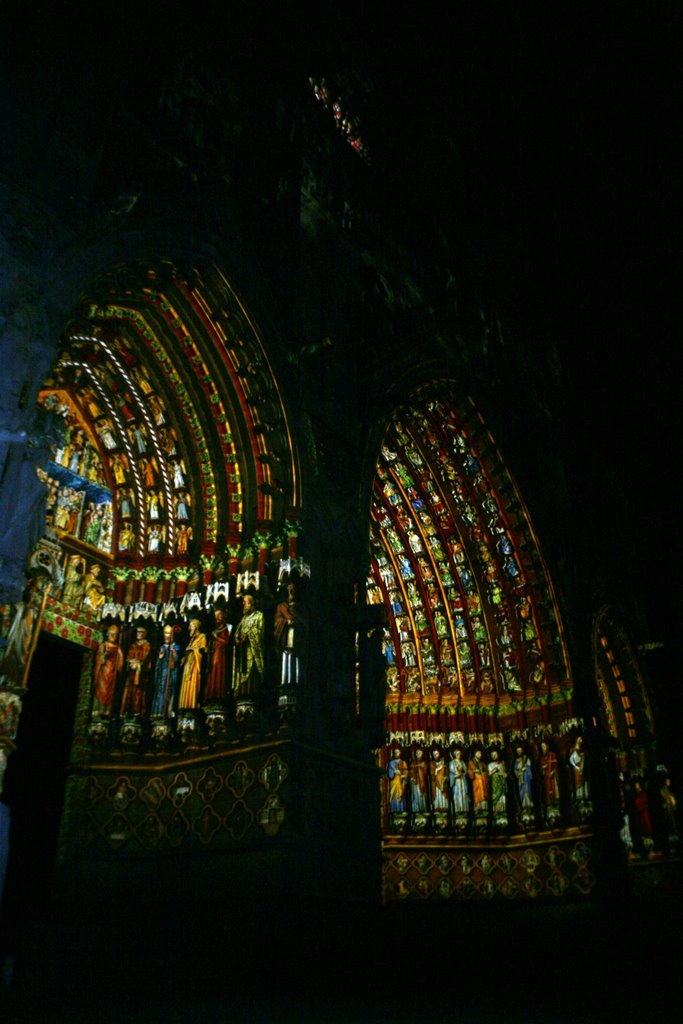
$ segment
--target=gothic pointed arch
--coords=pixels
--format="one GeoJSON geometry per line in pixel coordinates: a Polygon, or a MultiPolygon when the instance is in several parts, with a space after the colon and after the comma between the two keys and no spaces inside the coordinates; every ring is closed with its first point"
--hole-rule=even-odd
{"type": "Polygon", "coordinates": [[[653,744],[655,737],[655,722],[645,682],[637,657],[617,612],[613,607],[605,605],[598,612],[594,620],[593,643],[594,667],[600,703],[601,725],[611,744],[619,748],[624,758],[635,758],[637,763],[642,760],[645,750],[653,744]]]}
{"type": "MultiPolygon", "coordinates": [[[[543,891],[555,896],[571,887],[588,892],[594,883],[589,870],[573,880],[557,870],[559,862],[523,850],[529,834],[558,836],[567,825],[566,843],[589,819],[591,807],[579,722],[573,717],[573,680],[559,606],[537,535],[517,485],[474,402],[450,380],[436,380],[417,389],[394,412],[387,423],[376,464],[371,501],[370,571],[366,586],[368,602],[383,609],[382,643],[386,684],[385,711],[386,742],[379,755],[383,772],[384,898],[531,898],[543,891]]],[[[580,856],[568,848],[558,858],[580,856]]]]}
{"type": "Polygon", "coordinates": [[[58,529],[93,545],[119,563],[154,562],[167,566],[192,559],[218,563],[243,556],[250,544],[265,547],[278,544],[299,515],[301,493],[297,459],[284,403],[258,329],[219,267],[182,267],[168,259],[118,267],[102,276],[87,293],[65,331],[60,358],[42,393],[42,403],[61,412],[67,422],[65,445],[56,453],[52,490],[77,490],[80,506],[75,520],[55,522],[58,529]],[[99,533],[92,524],[93,516],[101,521],[99,533]]]}
{"type": "Polygon", "coordinates": [[[454,403],[451,388],[434,384],[423,388],[396,412],[388,426],[377,463],[371,510],[372,566],[368,587],[369,601],[386,606],[387,706],[389,727],[430,732],[438,718],[440,731],[463,730],[466,720],[488,723],[497,730],[524,724],[548,723],[565,717],[573,694],[568,655],[555,595],[531,521],[515,483],[471,398],[454,403]]]}
{"type": "Polygon", "coordinates": [[[598,694],[598,721],[606,751],[606,761],[612,788],[612,797],[619,816],[619,834],[629,869],[637,869],[652,856],[677,859],[680,843],[677,807],[669,770],[659,746],[656,724],[645,678],[638,656],[630,640],[623,616],[617,607],[605,605],[598,610],[593,623],[593,649],[595,677],[598,694]]]}

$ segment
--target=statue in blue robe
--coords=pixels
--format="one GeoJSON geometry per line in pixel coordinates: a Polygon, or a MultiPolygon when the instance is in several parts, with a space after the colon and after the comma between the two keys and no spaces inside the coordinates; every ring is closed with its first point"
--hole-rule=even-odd
{"type": "Polygon", "coordinates": [[[175,713],[178,683],[178,677],[180,662],[180,648],[178,644],[173,642],[173,626],[166,625],[163,632],[163,643],[158,652],[153,675],[153,689],[150,713],[152,717],[172,717],[175,713]]]}

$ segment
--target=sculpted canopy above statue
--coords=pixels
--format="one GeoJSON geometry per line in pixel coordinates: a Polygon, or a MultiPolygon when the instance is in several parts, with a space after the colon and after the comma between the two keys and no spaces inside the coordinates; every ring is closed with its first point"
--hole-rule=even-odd
{"type": "Polygon", "coordinates": [[[307,701],[308,621],[305,581],[290,579],[284,591],[269,588],[265,575],[253,571],[191,591],[158,605],[145,600],[126,606],[105,600],[97,571],[66,584],[86,590],[92,602],[102,600],[101,613],[105,637],[97,649],[92,672],[88,735],[92,746],[115,755],[120,750],[142,749],[165,754],[192,741],[192,745],[211,745],[246,725],[253,731],[269,731],[281,723],[291,724],[307,701]]]}

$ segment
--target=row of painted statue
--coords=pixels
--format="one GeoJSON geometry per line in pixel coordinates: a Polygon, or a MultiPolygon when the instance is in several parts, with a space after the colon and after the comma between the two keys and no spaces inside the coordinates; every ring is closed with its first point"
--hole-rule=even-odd
{"type": "Polygon", "coordinates": [[[243,599],[241,618],[234,627],[228,622],[225,608],[218,606],[213,611],[213,628],[207,637],[200,617],[190,618],[188,641],[182,650],[177,640],[180,628],[169,624],[164,626],[160,644],[154,650],[148,625],[138,624],[132,641],[124,653],[118,625],[108,625],[105,638],[99,646],[94,660],[92,690],[92,718],[102,720],[118,715],[122,718],[174,718],[179,712],[223,706],[231,695],[236,704],[255,701],[260,697],[266,680],[265,669],[267,656],[273,650],[278,660],[278,685],[280,689],[296,688],[302,681],[306,623],[297,603],[294,585],[289,583],[286,594],[275,609],[272,643],[267,651],[264,613],[257,608],[253,594],[246,594],[243,599]]]}
{"type": "Polygon", "coordinates": [[[680,832],[677,809],[677,802],[670,776],[665,772],[659,772],[655,779],[648,780],[645,775],[620,773],[618,785],[621,817],[620,838],[629,856],[653,856],[659,851],[669,853],[677,851],[680,845],[680,832]]]}
{"type": "Polygon", "coordinates": [[[460,746],[444,753],[440,748],[426,749],[420,747],[404,752],[397,745],[391,749],[387,766],[387,804],[392,832],[410,830],[417,833],[430,828],[438,832],[450,828],[460,831],[504,831],[516,824],[526,830],[542,825],[555,828],[560,822],[568,802],[572,808],[571,816],[577,821],[587,820],[592,810],[585,752],[582,737],[577,736],[565,762],[561,762],[548,740],[543,740],[533,760],[523,745],[516,745],[508,761],[495,746],[487,755],[480,745],[472,749],[467,756],[460,746]]]}

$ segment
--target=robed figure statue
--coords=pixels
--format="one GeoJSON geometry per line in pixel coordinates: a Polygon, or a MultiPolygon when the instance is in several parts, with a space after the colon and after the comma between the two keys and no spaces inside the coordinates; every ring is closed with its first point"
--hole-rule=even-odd
{"type": "Polygon", "coordinates": [[[235,629],[235,648],[233,668],[233,689],[236,701],[245,700],[250,701],[259,696],[263,684],[264,668],[264,614],[255,607],[254,597],[250,594],[246,594],[243,599],[243,616],[235,629]]]}
{"type": "Polygon", "coordinates": [[[164,718],[175,716],[177,684],[180,661],[180,646],[173,641],[174,629],[172,625],[166,625],[163,630],[163,643],[159,650],[154,668],[152,701],[150,711],[151,716],[164,718]]]}
{"type": "Polygon", "coordinates": [[[117,625],[112,625],[107,628],[105,640],[100,643],[96,652],[93,674],[93,711],[99,718],[110,718],[112,713],[112,707],[117,679],[123,667],[123,655],[119,643],[119,629],[117,625]]]}
{"type": "Polygon", "coordinates": [[[205,707],[212,704],[221,704],[225,701],[227,685],[227,653],[232,628],[226,621],[225,611],[218,606],[214,611],[215,629],[212,631],[209,650],[209,666],[203,701],[205,707]]]}
{"type": "Polygon", "coordinates": [[[182,658],[183,668],[180,695],[178,703],[178,707],[182,709],[193,709],[198,706],[202,677],[203,666],[207,648],[206,636],[201,630],[201,621],[194,617],[189,624],[190,639],[182,658]]]}
{"type": "Polygon", "coordinates": [[[126,672],[124,688],[121,705],[121,717],[129,715],[141,716],[146,714],[147,706],[147,690],[151,661],[151,645],[147,637],[147,628],[139,625],[136,630],[136,639],[129,647],[126,658],[126,672]]]}

